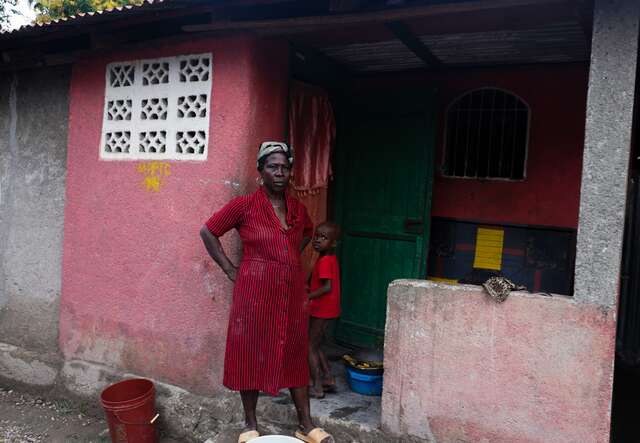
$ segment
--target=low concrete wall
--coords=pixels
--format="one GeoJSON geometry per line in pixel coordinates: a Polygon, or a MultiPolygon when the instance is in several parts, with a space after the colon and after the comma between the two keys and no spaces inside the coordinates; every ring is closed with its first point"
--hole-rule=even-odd
{"type": "Polygon", "coordinates": [[[63,213],[65,198],[68,106],[70,70],[67,66],[0,74],[0,377],[32,385],[52,385],[62,361],[57,345],[59,300],[61,289],[61,276],[63,213]]]}
{"type": "Polygon", "coordinates": [[[610,407],[613,372],[615,325],[615,311],[601,306],[577,303],[569,297],[514,293],[502,304],[495,303],[477,286],[454,286],[423,281],[401,280],[392,283],[389,289],[385,349],[385,376],[382,409],[382,425],[389,433],[414,435],[442,443],[517,442],[605,442],[609,440],[610,407]]]}

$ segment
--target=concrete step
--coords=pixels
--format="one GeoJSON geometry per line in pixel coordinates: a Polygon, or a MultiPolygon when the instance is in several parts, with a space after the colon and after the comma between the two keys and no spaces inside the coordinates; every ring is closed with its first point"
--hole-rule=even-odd
{"type": "MultiPolygon", "coordinates": [[[[311,410],[312,416],[317,425],[322,427],[331,433],[339,443],[425,443],[425,441],[408,438],[394,438],[384,433],[380,428],[381,406],[381,397],[361,395],[350,390],[346,381],[344,366],[339,362],[334,362],[332,368],[337,384],[337,393],[327,393],[323,399],[311,399],[311,410]]],[[[258,403],[258,410],[259,416],[270,422],[291,429],[291,424],[297,423],[294,405],[292,400],[287,392],[282,391],[278,397],[261,396],[258,403]]],[[[292,432],[284,435],[292,435],[292,432]]]]}

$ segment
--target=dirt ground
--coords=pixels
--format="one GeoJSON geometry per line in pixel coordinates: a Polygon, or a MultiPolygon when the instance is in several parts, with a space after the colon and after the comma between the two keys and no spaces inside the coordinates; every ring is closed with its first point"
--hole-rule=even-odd
{"type": "MultiPolygon", "coordinates": [[[[95,417],[78,405],[66,400],[55,400],[51,401],[37,396],[15,391],[14,389],[0,387],[0,443],[111,443],[105,419],[95,417]]],[[[178,443],[177,439],[161,438],[159,443],[178,443]]]]}
{"type": "MultiPolygon", "coordinates": [[[[111,443],[106,422],[103,416],[96,416],[96,407],[91,409],[65,399],[51,400],[10,388],[0,386],[0,443],[111,443]]],[[[205,438],[207,443],[235,443],[242,426],[237,425],[205,438]]],[[[272,434],[293,435],[296,426],[284,426],[267,423],[261,423],[261,430],[265,435],[272,434]]],[[[183,441],[160,435],[159,443],[183,443],[183,441]]]]}

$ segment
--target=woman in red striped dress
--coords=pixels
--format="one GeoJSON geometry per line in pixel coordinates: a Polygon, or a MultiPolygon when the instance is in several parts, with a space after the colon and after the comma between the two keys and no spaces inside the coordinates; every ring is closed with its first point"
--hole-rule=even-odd
{"type": "Polygon", "coordinates": [[[275,395],[283,388],[289,388],[297,411],[300,428],[295,436],[303,441],[329,443],[334,439],[322,429],[314,427],[310,415],[308,392],[309,371],[308,364],[308,305],[300,254],[309,241],[313,227],[304,205],[287,192],[293,160],[293,153],[285,143],[264,142],[258,152],[257,167],[264,184],[254,193],[233,199],[209,219],[201,231],[201,236],[209,254],[235,284],[227,334],[223,384],[233,390],[240,391],[247,429],[240,434],[238,441],[242,443],[259,436],[256,415],[256,408],[259,391],[275,395]],[[237,229],[243,244],[242,260],[237,268],[227,257],[218,238],[232,229],[237,229]]]}

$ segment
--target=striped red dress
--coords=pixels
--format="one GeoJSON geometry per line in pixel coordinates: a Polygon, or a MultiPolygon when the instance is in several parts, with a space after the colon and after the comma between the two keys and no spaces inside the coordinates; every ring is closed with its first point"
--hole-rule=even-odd
{"type": "Polygon", "coordinates": [[[234,199],[216,213],[205,224],[214,236],[219,237],[234,228],[238,230],[243,246],[243,253],[235,284],[227,334],[223,384],[233,390],[259,390],[275,395],[283,388],[306,386],[308,382],[308,300],[304,285],[304,273],[300,260],[300,247],[304,237],[311,237],[313,226],[304,205],[287,193],[286,197],[288,230],[283,228],[262,186],[254,193],[234,199]]]}

